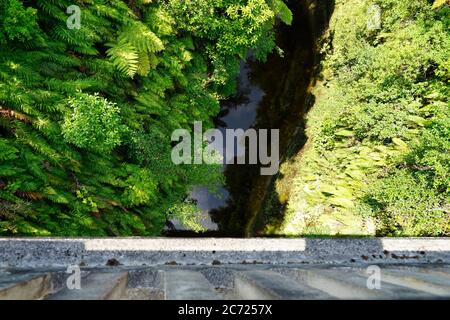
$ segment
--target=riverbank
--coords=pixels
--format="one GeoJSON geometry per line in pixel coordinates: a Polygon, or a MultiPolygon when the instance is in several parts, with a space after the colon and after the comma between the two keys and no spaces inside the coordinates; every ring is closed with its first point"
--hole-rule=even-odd
{"type": "MultiPolygon", "coordinates": [[[[277,32],[277,43],[283,51],[282,56],[275,53],[269,56],[266,62],[249,62],[250,69],[249,78],[244,77],[247,82],[261,94],[249,94],[253,89],[242,95],[246,103],[242,105],[232,100],[226,104],[226,114],[238,113],[239,108],[253,109],[251,127],[257,129],[267,129],[274,128],[280,130],[280,161],[284,161],[301,148],[306,141],[304,134],[304,116],[311,103],[309,91],[310,84],[319,60],[314,45],[327,23],[332,7],[333,1],[324,1],[320,2],[313,0],[300,2],[292,1],[287,4],[293,13],[293,21],[291,26],[278,25],[277,32]]],[[[259,171],[259,165],[227,165],[225,170],[226,186],[230,196],[225,205],[210,211],[213,221],[217,223],[222,235],[229,236],[250,236],[256,234],[260,223],[259,214],[263,209],[263,204],[269,193],[275,176],[260,176],[259,171]]],[[[235,128],[236,123],[230,122],[225,118],[220,119],[235,128]]],[[[247,74],[241,72],[239,83],[243,81],[242,76],[247,74]]],[[[239,126],[244,129],[248,127],[239,126]]]]}
{"type": "Polygon", "coordinates": [[[321,48],[324,57],[318,83],[311,90],[314,104],[306,117],[306,131],[307,141],[304,147],[291,158],[284,162],[260,218],[259,235],[298,236],[337,236],[341,235],[364,236],[450,236],[449,152],[450,148],[449,79],[448,53],[450,49],[448,25],[449,7],[444,4],[433,6],[426,1],[418,0],[410,3],[380,1],[377,7],[371,7],[373,1],[351,1],[337,3],[321,48]]]}

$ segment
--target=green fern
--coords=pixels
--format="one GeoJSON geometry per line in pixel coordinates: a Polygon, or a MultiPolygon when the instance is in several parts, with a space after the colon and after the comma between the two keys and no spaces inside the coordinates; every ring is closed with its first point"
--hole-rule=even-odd
{"type": "MultiPolygon", "coordinates": [[[[156,1],[90,0],[0,1],[0,234],[81,236],[154,235],[161,233],[171,208],[183,204],[187,193],[193,185],[221,181],[219,167],[191,168],[175,166],[170,159],[170,134],[175,128],[190,127],[194,120],[209,121],[218,111],[221,86],[226,83],[232,89],[234,72],[225,69],[239,65],[238,55],[221,53],[218,43],[227,38],[230,51],[244,53],[256,39],[262,42],[270,27],[266,18],[259,22],[257,15],[250,15],[245,37],[228,28],[231,20],[221,14],[230,5],[224,1],[196,0],[202,8],[191,6],[189,15],[184,11],[186,2],[178,0],[156,1]],[[92,97],[97,92],[99,100],[113,102],[120,117],[105,117],[89,99],[80,113],[80,102],[68,104],[70,97],[92,97]],[[81,29],[71,30],[66,27],[66,8],[73,3],[81,7],[81,29]],[[209,75],[216,74],[216,60],[224,61],[222,83],[214,82],[209,75]],[[211,12],[211,20],[202,19],[201,12],[211,12]],[[119,136],[114,134],[118,128],[126,128],[119,136]],[[186,16],[193,16],[193,20],[184,25],[186,16]],[[108,148],[98,152],[106,140],[108,148]],[[240,43],[237,51],[231,49],[240,43]]],[[[195,213],[188,210],[183,217],[194,227],[195,213]]],[[[268,16],[272,17],[264,0],[255,0],[268,16]]]]}
{"type": "Polygon", "coordinates": [[[108,49],[107,53],[111,60],[118,70],[124,74],[129,77],[134,77],[138,69],[139,57],[138,53],[136,49],[133,45],[128,42],[122,42],[115,45],[108,49]]]}

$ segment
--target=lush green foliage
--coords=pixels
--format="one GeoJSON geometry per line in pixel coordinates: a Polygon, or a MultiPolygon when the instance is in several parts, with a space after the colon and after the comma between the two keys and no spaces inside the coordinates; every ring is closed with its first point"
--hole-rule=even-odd
{"type": "MultiPolygon", "coordinates": [[[[413,0],[409,1],[389,0],[349,0],[337,2],[331,22],[327,45],[322,49],[325,55],[323,81],[315,90],[317,102],[308,117],[310,141],[297,163],[299,172],[293,183],[295,187],[290,196],[286,219],[280,232],[289,234],[326,233],[395,235],[400,236],[450,235],[450,229],[450,36],[450,7],[441,1],[413,0]],[[368,8],[375,3],[381,8],[381,29],[368,27],[368,8]]],[[[288,163],[284,172],[293,168],[288,163]]]]}
{"type": "Polygon", "coordinates": [[[62,125],[62,133],[67,142],[69,142],[81,148],[89,149],[99,152],[109,152],[121,143],[121,137],[122,131],[124,131],[119,114],[119,108],[112,103],[96,95],[80,94],[75,98],[69,98],[67,105],[73,111],[68,113],[62,125]]]}
{"type": "Polygon", "coordinates": [[[292,16],[281,0],[167,0],[163,1],[79,0],[44,0],[34,1],[0,0],[0,234],[53,235],[152,235],[160,233],[167,218],[172,214],[188,225],[199,230],[196,210],[186,198],[192,186],[200,184],[213,186],[222,179],[219,168],[212,166],[175,166],[170,160],[171,132],[179,128],[191,128],[194,121],[204,121],[205,127],[219,110],[219,99],[233,92],[240,59],[251,49],[262,59],[274,48],[273,27],[276,15],[289,24],[292,16]],[[65,9],[74,4],[81,8],[81,29],[69,29],[66,24],[68,16],[65,9]]]}

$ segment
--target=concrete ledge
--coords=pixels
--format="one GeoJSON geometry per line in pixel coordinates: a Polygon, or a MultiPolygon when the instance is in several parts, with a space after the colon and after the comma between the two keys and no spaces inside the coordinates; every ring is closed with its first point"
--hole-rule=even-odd
{"type": "Polygon", "coordinates": [[[342,238],[328,239],[308,238],[286,239],[258,238],[240,239],[228,238],[134,238],[0,238],[0,267],[5,268],[66,267],[69,265],[96,266],[114,265],[135,266],[172,264],[189,265],[260,263],[276,264],[305,263],[347,264],[352,263],[450,263],[450,238],[374,238],[368,239],[342,238]]]}

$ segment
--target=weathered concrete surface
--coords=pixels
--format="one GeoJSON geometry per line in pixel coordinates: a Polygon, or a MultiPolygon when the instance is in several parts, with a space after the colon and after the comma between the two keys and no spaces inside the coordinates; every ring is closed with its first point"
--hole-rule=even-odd
{"type": "MultiPolygon", "coordinates": [[[[440,298],[436,295],[430,294],[429,291],[419,291],[414,288],[401,286],[387,282],[385,272],[380,272],[380,290],[375,290],[367,286],[368,274],[360,273],[354,268],[331,268],[326,270],[314,269],[287,268],[281,271],[293,280],[303,282],[312,287],[327,293],[336,298],[341,299],[421,299],[433,299],[440,298]]],[[[450,296],[450,286],[446,286],[443,295],[450,296]]],[[[430,284],[424,284],[425,287],[430,284]]]]}
{"type": "MultiPolygon", "coordinates": [[[[405,299],[450,299],[450,265],[438,264],[384,264],[380,266],[379,287],[375,288],[368,285],[369,275],[367,265],[355,264],[337,265],[335,264],[265,264],[232,264],[208,266],[202,265],[183,266],[177,265],[143,266],[84,267],[80,268],[88,275],[80,278],[81,290],[68,290],[66,285],[69,274],[64,274],[64,268],[49,270],[45,274],[51,278],[52,283],[61,283],[50,291],[40,291],[27,298],[34,299],[137,299],[141,300],[166,299],[193,299],[198,300],[216,298],[228,300],[245,299],[405,299]],[[128,273],[128,282],[123,280],[128,273]]],[[[43,270],[32,269],[28,270],[10,268],[8,273],[3,272],[2,279],[15,284],[16,288],[22,288],[15,293],[30,294],[26,287],[27,280],[39,274],[43,274],[43,270]]]]}
{"type": "Polygon", "coordinates": [[[9,275],[0,279],[0,300],[26,300],[39,299],[50,293],[51,287],[50,274],[35,274],[9,275]]]}
{"type": "Polygon", "coordinates": [[[80,289],[71,289],[65,288],[51,296],[48,300],[116,300],[121,298],[125,293],[128,280],[128,273],[108,273],[102,272],[100,273],[94,273],[90,274],[83,280],[83,284],[80,289]]]}
{"type": "Polygon", "coordinates": [[[236,296],[241,299],[252,300],[278,299],[287,300],[294,299],[298,300],[303,299],[328,299],[333,298],[325,291],[321,291],[309,286],[305,282],[297,281],[293,281],[289,278],[272,271],[260,270],[254,270],[250,271],[240,272],[235,275],[234,288],[236,296]]]}
{"type": "Polygon", "coordinates": [[[383,268],[382,272],[384,281],[389,283],[414,289],[418,291],[427,292],[431,294],[446,297],[448,297],[450,292],[450,273],[444,274],[441,272],[435,272],[432,270],[428,270],[425,272],[421,270],[417,272],[411,271],[383,268]]]}
{"type": "Polygon", "coordinates": [[[221,299],[210,282],[199,272],[188,270],[172,270],[164,272],[164,284],[165,300],[219,300],[221,299]]]}
{"type": "Polygon", "coordinates": [[[168,264],[197,265],[255,263],[285,264],[294,263],[336,264],[343,263],[450,263],[450,239],[442,238],[396,238],[351,239],[347,238],[331,239],[279,239],[257,238],[242,239],[226,238],[79,238],[0,238],[0,268],[20,268],[63,267],[78,264],[89,267],[121,264],[125,266],[147,266],[168,264]]]}

